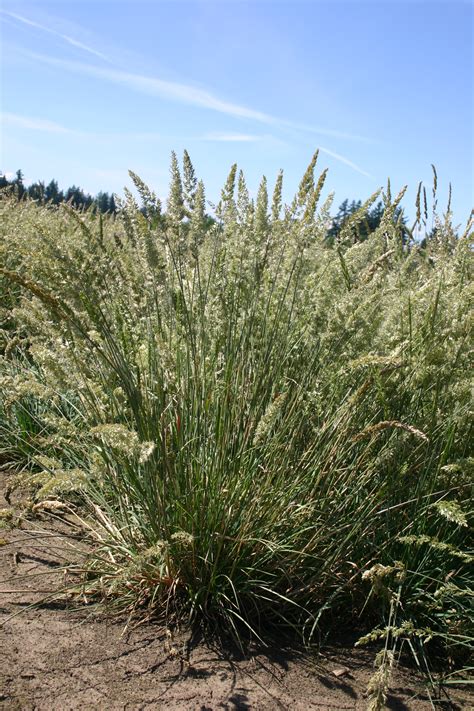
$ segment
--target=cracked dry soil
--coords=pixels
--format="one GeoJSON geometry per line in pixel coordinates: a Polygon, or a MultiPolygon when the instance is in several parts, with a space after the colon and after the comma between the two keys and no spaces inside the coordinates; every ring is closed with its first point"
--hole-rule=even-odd
{"type": "MultiPolygon", "coordinates": [[[[42,516],[23,523],[21,528],[0,531],[0,645],[2,661],[0,669],[0,708],[45,711],[81,709],[120,710],[165,709],[169,711],[283,711],[361,710],[366,708],[365,689],[373,670],[374,650],[356,650],[342,646],[329,648],[319,655],[310,655],[276,647],[255,651],[246,657],[224,652],[202,642],[194,642],[184,635],[172,640],[162,624],[148,623],[125,632],[125,622],[92,615],[86,605],[48,602],[33,606],[61,584],[62,573],[57,568],[81,553],[81,536],[67,522],[42,516]]],[[[388,709],[421,711],[433,708],[421,680],[410,670],[397,667],[387,702],[388,709]]],[[[474,696],[461,689],[435,702],[437,709],[474,709],[474,696]]],[[[10,506],[3,499],[0,508],[10,506]]],[[[2,491],[7,477],[3,474],[2,491]]]]}

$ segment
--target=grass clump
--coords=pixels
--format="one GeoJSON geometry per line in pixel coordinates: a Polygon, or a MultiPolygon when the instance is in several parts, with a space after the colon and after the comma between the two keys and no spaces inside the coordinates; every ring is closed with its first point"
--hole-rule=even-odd
{"type": "Polygon", "coordinates": [[[41,497],[80,496],[98,543],[84,585],[121,609],[146,609],[187,619],[212,621],[239,637],[246,628],[263,638],[272,625],[292,627],[308,639],[342,618],[368,630],[394,616],[390,596],[380,597],[380,570],[404,574],[397,623],[410,639],[436,639],[452,654],[467,647],[473,634],[468,609],[472,601],[472,450],[471,386],[468,367],[471,354],[472,220],[460,236],[453,230],[450,213],[433,217],[435,229],[416,242],[396,215],[403,192],[393,200],[387,189],[382,225],[363,242],[353,238],[375,193],[353,217],[335,242],[327,239],[330,198],[318,208],[325,178],[314,179],[315,155],[290,206],[281,205],[282,174],[270,199],[264,178],[254,205],[242,176],[233,165],[212,222],[205,214],[205,195],[186,154],[183,182],[174,156],[168,211],[136,175],[131,174],[140,202],[128,191],[116,218],[2,199],[2,283],[4,297],[1,423],[4,461],[14,462],[41,497]]]}

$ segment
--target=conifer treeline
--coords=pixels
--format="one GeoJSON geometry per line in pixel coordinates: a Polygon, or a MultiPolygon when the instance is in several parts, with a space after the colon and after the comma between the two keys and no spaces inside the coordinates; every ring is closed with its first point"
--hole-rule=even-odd
{"type": "Polygon", "coordinates": [[[42,180],[25,186],[22,170],[17,170],[16,177],[12,180],[8,180],[4,174],[0,175],[0,190],[3,188],[10,188],[20,200],[26,197],[44,203],[48,203],[57,205],[63,202],[67,202],[80,209],[86,209],[94,206],[100,213],[114,213],[117,211],[114,195],[106,192],[100,192],[94,197],[84,191],[79,187],[74,185],[64,190],[59,189],[58,182],[53,179],[47,186],[42,180]]]}

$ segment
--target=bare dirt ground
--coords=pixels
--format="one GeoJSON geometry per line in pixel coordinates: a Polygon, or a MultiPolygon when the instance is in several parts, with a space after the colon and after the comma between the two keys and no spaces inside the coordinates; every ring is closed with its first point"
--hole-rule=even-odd
{"type": "MultiPolygon", "coordinates": [[[[127,710],[162,709],[169,711],[264,711],[361,710],[367,707],[365,690],[373,669],[374,650],[355,650],[347,646],[335,646],[311,655],[280,647],[254,651],[246,657],[217,649],[206,643],[193,641],[185,633],[173,639],[163,625],[150,623],[125,631],[125,622],[92,616],[88,607],[70,603],[47,602],[31,607],[60,585],[62,573],[58,568],[79,555],[82,545],[79,533],[66,524],[43,516],[23,523],[21,528],[0,529],[0,645],[2,661],[0,669],[0,708],[45,711],[81,709],[127,710]]],[[[412,670],[397,667],[387,701],[387,709],[420,711],[434,708],[425,687],[412,670]]],[[[474,709],[474,696],[460,688],[432,702],[440,709],[474,709]]],[[[9,503],[0,499],[0,508],[8,507],[9,503]]]]}

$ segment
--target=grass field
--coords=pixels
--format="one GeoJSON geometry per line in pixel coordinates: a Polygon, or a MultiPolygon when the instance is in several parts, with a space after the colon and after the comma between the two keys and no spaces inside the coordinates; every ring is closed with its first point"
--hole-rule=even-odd
{"type": "Polygon", "coordinates": [[[167,210],[134,173],[135,193],[127,193],[116,218],[17,200],[6,195],[0,200],[2,332],[0,424],[2,463],[17,472],[12,484],[30,491],[30,511],[67,500],[89,528],[96,543],[80,588],[115,609],[202,624],[243,641],[248,633],[264,639],[283,628],[317,642],[341,624],[361,630],[361,642],[383,641],[371,698],[379,704],[392,654],[404,644],[427,671],[432,659],[444,658],[445,678],[467,665],[473,639],[472,460],[472,217],[465,228],[454,229],[449,210],[439,215],[418,201],[414,232],[394,217],[404,192],[393,199],[388,188],[383,194],[385,210],[381,226],[364,241],[357,240],[357,226],[376,194],[347,223],[336,241],[327,241],[330,200],[318,205],[326,174],[316,179],[314,158],[291,205],[281,205],[281,174],[270,197],[263,179],[255,204],[234,165],[223,189],[214,224],[206,218],[204,189],[188,164],[182,177],[174,162],[167,210]]]}

